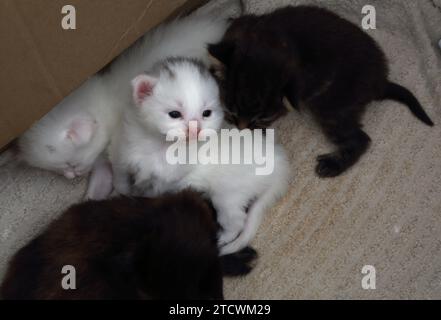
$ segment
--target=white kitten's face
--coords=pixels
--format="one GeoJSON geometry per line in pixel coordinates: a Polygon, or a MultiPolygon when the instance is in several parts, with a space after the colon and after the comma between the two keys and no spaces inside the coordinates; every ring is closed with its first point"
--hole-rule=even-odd
{"type": "Polygon", "coordinates": [[[201,129],[207,129],[219,130],[223,119],[223,112],[219,98],[219,90],[216,82],[210,74],[199,66],[187,61],[168,64],[165,70],[161,71],[159,76],[155,77],[143,74],[132,80],[134,100],[141,119],[150,128],[155,128],[163,135],[173,132],[181,136],[196,137],[201,129]],[[197,123],[197,129],[189,126],[190,121],[197,123]]]}
{"type": "Polygon", "coordinates": [[[24,160],[33,166],[61,174],[70,179],[83,175],[90,171],[97,156],[93,140],[97,126],[97,122],[91,117],[85,116],[81,116],[64,124],[51,123],[50,119],[45,119],[29,130],[20,140],[21,149],[24,160]]]}

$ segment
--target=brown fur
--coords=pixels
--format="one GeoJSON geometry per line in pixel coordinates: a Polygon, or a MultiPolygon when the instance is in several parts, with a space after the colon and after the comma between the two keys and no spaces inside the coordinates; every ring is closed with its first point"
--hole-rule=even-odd
{"type": "Polygon", "coordinates": [[[184,191],[177,194],[166,195],[156,198],[119,198],[103,201],[90,201],[72,206],[57,219],[51,223],[45,231],[20,250],[11,261],[1,291],[3,299],[191,299],[223,299],[222,278],[222,269],[225,265],[224,273],[235,275],[246,274],[251,270],[249,263],[256,257],[255,251],[249,248],[238,254],[219,258],[216,235],[218,230],[213,209],[198,193],[191,191],[184,191]],[[61,281],[64,276],[61,272],[63,265],[73,265],[76,270],[76,290],[64,290],[61,285],[61,281]]]}

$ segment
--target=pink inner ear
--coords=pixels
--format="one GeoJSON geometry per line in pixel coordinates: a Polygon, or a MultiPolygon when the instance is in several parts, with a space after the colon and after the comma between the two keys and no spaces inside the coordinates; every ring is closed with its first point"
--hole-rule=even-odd
{"type": "Polygon", "coordinates": [[[96,123],[95,119],[83,118],[73,120],[67,132],[67,136],[75,145],[80,146],[85,144],[89,142],[92,138],[95,131],[96,123]]]}
{"type": "Polygon", "coordinates": [[[154,87],[156,83],[156,79],[153,78],[146,75],[141,75],[137,77],[132,81],[132,83],[134,88],[133,97],[135,101],[138,105],[142,103],[146,97],[151,96],[153,92],[154,87]]]}
{"type": "Polygon", "coordinates": [[[145,98],[145,97],[150,95],[152,92],[153,87],[147,83],[143,82],[139,84],[138,91],[138,97],[141,99],[145,98]]]}

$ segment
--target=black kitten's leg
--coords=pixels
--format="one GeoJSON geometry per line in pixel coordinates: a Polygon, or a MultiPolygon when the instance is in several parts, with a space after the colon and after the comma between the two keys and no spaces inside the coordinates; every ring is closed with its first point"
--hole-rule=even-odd
{"type": "Polygon", "coordinates": [[[220,257],[222,268],[223,274],[227,276],[239,276],[248,274],[253,269],[255,261],[258,255],[254,249],[250,247],[243,248],[241,251],[226,255],[220,257]]]}
{"type": "Polygon", "coordinates": [[[330,140],[337,145],[337,149],[335,152],[318,156],[317,161],[316,172],[321,178],[338,176],[354,164],[368,148],[370,141],[369,136],[355,123],[349,125],[341,122],[334,125],[324,125],[325,133],[330,140]]]}

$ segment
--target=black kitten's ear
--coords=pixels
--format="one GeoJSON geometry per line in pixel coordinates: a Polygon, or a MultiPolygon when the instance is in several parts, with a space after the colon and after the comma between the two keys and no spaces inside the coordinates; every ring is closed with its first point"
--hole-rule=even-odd
{"type": "Polygon", "coordinates": [[[222,43],[214,44],[210,44],[208,47],[208,51],[212,59],[213,60],[217,62],[217,64],[221,64],[224,65],[228,64],[233,53],[234,49],[234,44],[233,44],[229,42],[220,42],[222,43]]]}

